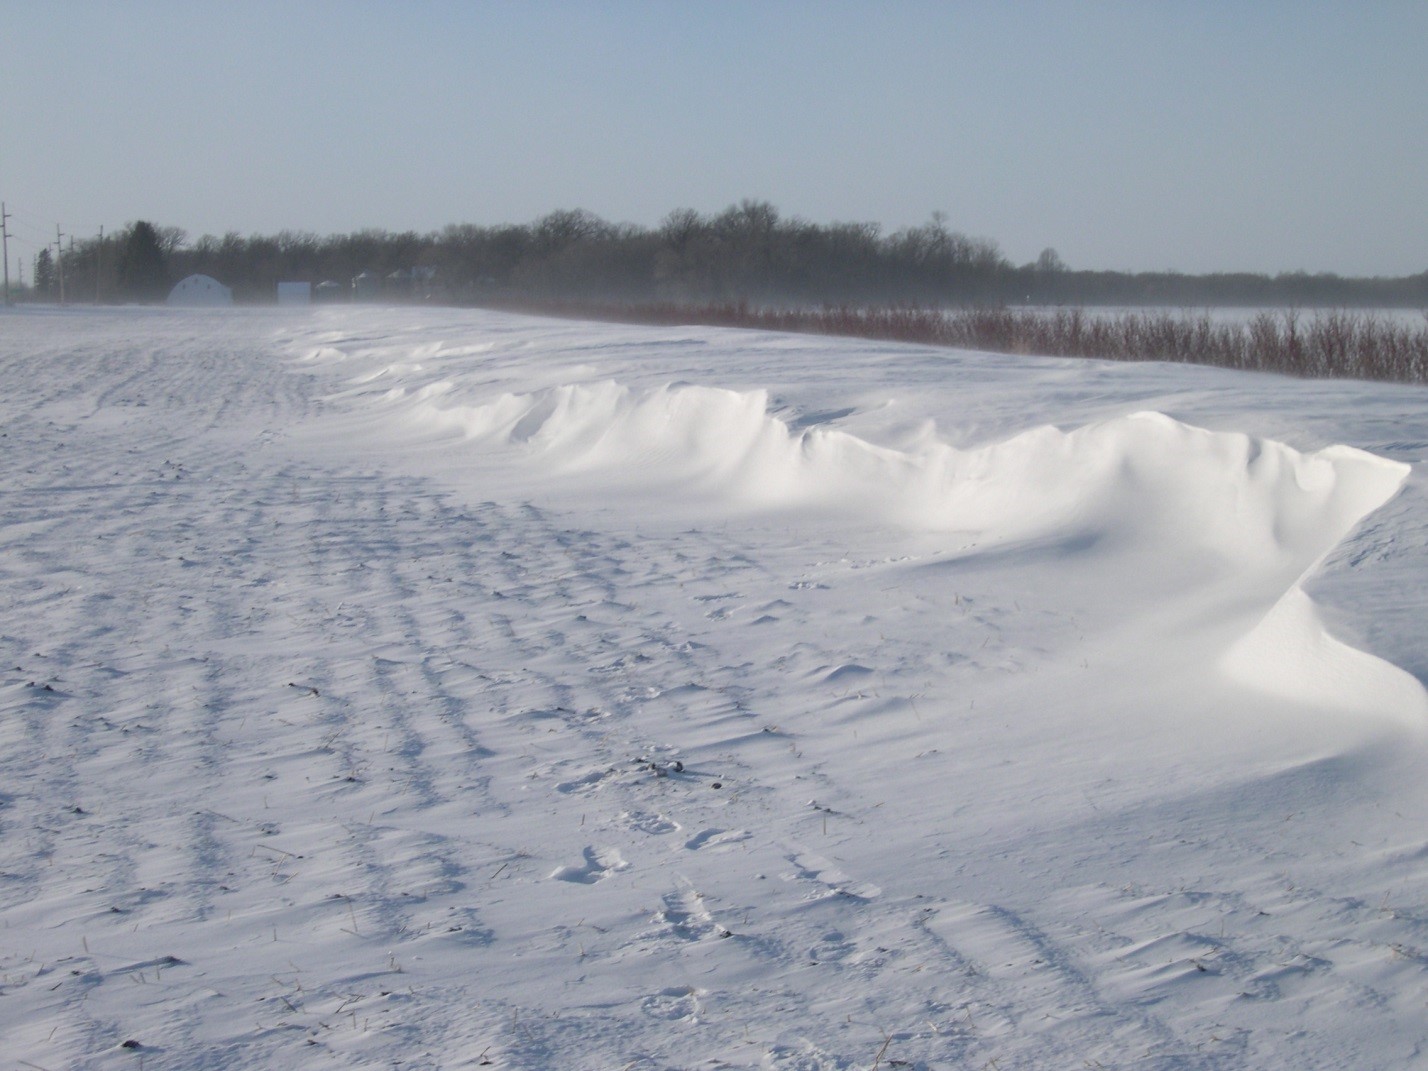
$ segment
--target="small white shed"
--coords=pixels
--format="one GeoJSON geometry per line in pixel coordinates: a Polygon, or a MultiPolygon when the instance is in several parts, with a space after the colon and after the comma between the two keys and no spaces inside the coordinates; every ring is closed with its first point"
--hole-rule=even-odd
{"type": "Polygon", "coordinates": [[[231,306],[233,303],[232,290],[211,277],[200,274],[193,274],[181,281],[171,290],[166,303],[173,306],[231,306]]]}

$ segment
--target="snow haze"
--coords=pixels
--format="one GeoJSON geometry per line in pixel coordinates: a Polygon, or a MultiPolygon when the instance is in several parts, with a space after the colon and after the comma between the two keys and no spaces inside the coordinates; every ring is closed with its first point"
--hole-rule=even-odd
{"type": "Polygon", "coordinates": [[[23,310],[0,315],[0,1036],[17,1066],[167,1069],[262,1067],[912,1069],[1081,1067],[1267,1071],[1425,1067],[1427,656],[1422,642],[1428,422],[1418,388],[1284,379],[1192,367],[1051,360],[737,330],[591,325],[460,310],[351,308],[23,310]]]}
{"type": "Polygon", "coordinates": [[[449,223],[524,223],[557,209],[583,208],[612,221],[651,225],[680,206],[711,214],[748,197],[816,222],[869,221],[897,230],[944,211],[953,229],[996,240],[1015,263],[1031,262],[1048,245],[1076,269],[1330,272],[1397,276],[1427,270],[1428,68],[1422,63],[1428,8],[1409,1],[1364,4],[908,3],[488,3],[254,2],[224,6],[144,0],[131,3],[5,4],[6,62],[0,66],[0,190],[27,261],[55,232],[89,236],[143,218],[201,233],[434,229],[449,223]]]}

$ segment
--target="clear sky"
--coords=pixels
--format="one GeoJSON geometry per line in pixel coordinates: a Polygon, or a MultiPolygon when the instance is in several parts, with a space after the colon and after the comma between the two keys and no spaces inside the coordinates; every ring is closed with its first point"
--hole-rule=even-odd
{"type": "Polygon", "coordinates": [[[1256,0],[745,2],[342,0],[186,0],[0,0],[0,197],[14,215],[12,255],[28,258],[61,227],[85,236],[142,218],[200,233],[435,229],[450,222],[526,222],[557,208],[584,208],[612,221],[652,225],[679,206],[709,213],[750,197],[814,222],[874,221],[891,231],[945,212],[951,228],[995,241],[1018,264],[1053,246],[1073,268],[1322,271],[1389,276],[1428,271],[1428,2],[1256,0]]]}

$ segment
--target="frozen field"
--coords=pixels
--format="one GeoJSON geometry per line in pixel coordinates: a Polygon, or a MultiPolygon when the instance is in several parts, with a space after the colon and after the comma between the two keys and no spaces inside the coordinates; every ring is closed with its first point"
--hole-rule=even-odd
{"type": "Polygon", "coordinates": [[[1426,643],[1428,394],[1418,388],[1276,379],[1198,368],[1024,359],[825,338],[584,324],[454,310],[32,310],[0,314],[0,1046],[5,1067],[137,1069],[319,1068],[694,1069],[1428,1069],[1428,647],[1426,643]]]}

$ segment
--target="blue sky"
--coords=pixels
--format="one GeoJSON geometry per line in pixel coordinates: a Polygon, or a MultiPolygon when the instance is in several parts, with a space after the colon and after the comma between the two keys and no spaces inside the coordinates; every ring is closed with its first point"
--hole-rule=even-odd
{"type": "Polygon", "coordinates": [[[600,2],[144,2],[0,1],[6,59],[0,67],[0,197],[14,215],[12,255],[29,257],[55,230],[87,235],[141,218],[199,233],[434,229],[451,222],[526,222],[556,208],[582,207],[613,221],[652,225],[679,206],[710,213],[750,197],[811,221],[875,221],[891,231],[945,213],[952,228],[994,240],[1017,263],[1051,245],[1075,268],[1409,273],[1428,270],[1428,3],[1140,2],[600,2]]]}

